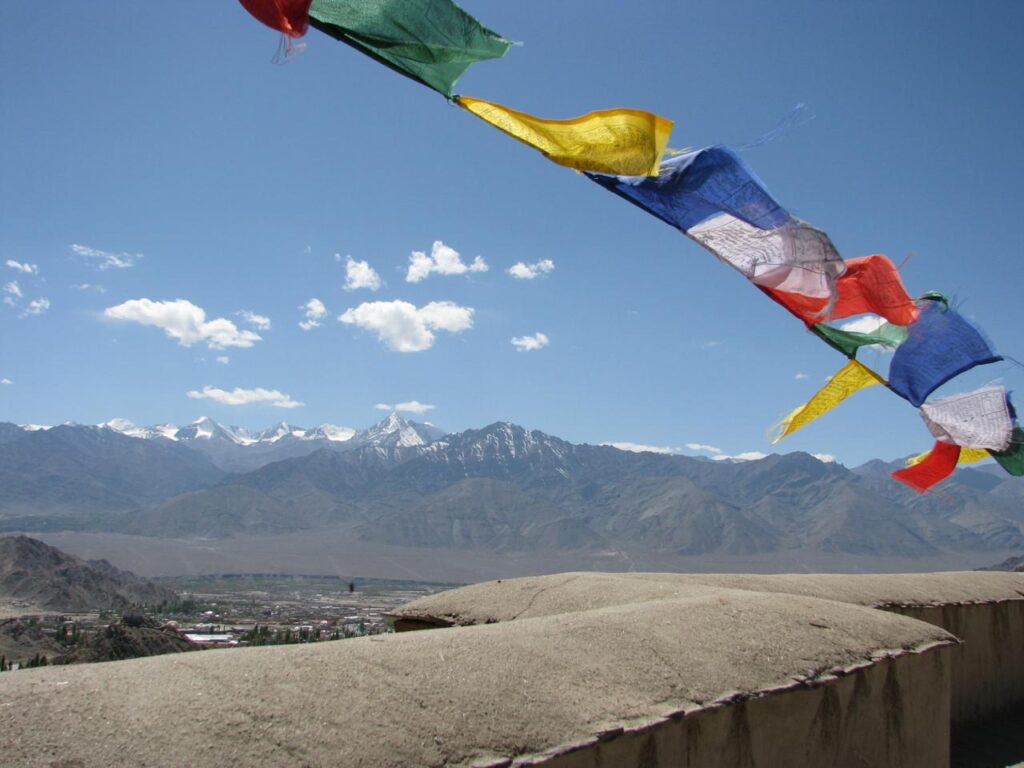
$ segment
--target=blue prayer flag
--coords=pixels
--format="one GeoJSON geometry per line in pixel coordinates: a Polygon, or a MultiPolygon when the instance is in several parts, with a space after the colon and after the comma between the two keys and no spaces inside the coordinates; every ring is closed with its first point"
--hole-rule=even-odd
{"type": "Polygon", "coordinates": [[[658,177],[633,177],[586,173],[592,180],[671,225],[685,232],[697,224],[720,213],[727,213],[761,230],[773,229],[792,222],[789,213],[773,199],[753,173],[736,155],[725,147],[715,146],[674,156],[662,162],[658,177]]]}
{"type": "Polygon", "coordinates": [[[889,388],[918,408],[933,391],[956,376],[976,366],[1002,360],[976,328],[942,301],[927,299],[921,302],[919,319],[908,327],[909,336],[895,351],[889,372],[889,388]]]}

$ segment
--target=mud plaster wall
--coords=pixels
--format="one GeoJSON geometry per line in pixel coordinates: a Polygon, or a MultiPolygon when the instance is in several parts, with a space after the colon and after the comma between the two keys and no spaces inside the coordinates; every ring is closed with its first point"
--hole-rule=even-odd
{"type": "Polygon", "coordinates": [[[952,722],[954,727],[970,724],[1024,704],[1024,599],[989,603],[971,604],[951,604],[939,606],[887,606],[886,610],[943,627],[961,640],[962,644],[952,650],[952,722]]]}
{"type": "Polygon", "coordinates": [[[551,768],[716,768],[768,768],[798,765],[861,768],[866,765],[941,768],[949,765],[951,666],[955,647],[947,645],[883,660],[821,685],[778,692],[679,717],[635,731],[612,735],[561,754],[534,757],[510,763],[515,766],[547,766],[551,768]]]}

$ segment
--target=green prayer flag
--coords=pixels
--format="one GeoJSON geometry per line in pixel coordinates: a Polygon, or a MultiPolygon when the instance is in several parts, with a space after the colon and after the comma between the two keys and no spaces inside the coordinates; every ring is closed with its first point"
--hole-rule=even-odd
{"type": "Polygon", "coordinates": [[[310,24],[325,33],[354,47],[389,67],[450,97],[456,81],[471,64],[480,60],[503,57],[513,43],[485,27],[450,0],[314,0],[309,11],[310,24]]]}
{"type": "Polygon", "coordinates": [[[875,332],[867,333],[840,330],[822,323],[812,325],[810,330],[848,357],[855,357],[857,349],[862,346],[877,344],[889,347],[896,347],[908,338],[908,332],[906,327],[884,322],[875,332]]]}
{"type": "Polygon", "coordinates": [[[1012,476],[1024,476],[1024,430],[1016,426],[1013,431],[1010,446],[1004,451],[989,450],[990,455],[1012,476]]]}

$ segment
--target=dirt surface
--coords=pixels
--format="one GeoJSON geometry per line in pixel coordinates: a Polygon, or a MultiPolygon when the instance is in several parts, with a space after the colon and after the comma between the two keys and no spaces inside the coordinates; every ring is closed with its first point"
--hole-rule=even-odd
{"type": "Polygon", "coordinates": [[[800,596],[680,587],[675,598],[492,625],[373,637],[329,643],[181,654],[105,664],[31,670],[11,674],[0,687],[0,727],[6,735],[3,759],[11,766],[193,765],[205,755],[247,766],[311,765],[382,766],[469,764],[481,758],[533,754],[563,745],[586,742],[613,728],[658,722],[674,713],[698,711],[720,700],[811,682],[822,672],[869,663],[880,654],[949,643],[952,637],[937,627],[868,608],[800,596]]]}

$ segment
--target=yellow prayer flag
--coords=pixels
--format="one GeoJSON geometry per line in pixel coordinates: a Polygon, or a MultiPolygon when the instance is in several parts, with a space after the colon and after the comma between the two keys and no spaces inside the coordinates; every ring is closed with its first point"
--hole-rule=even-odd
{"type": "MultiPolygon", "coordinates": [[[[961,447],[958,464],[965,464],[976,463],[990,457],[992,455],[985,449],[961,447]]],[[[925,460],[931,454],[931,449],[918,455],[911,457],[906,460],[906,466],[913,466],[925,460]]]]}
{"type": "Polygon", "coordinates": [[[883,382],[879,376],[855,360],[851,360],[838,372],[806,403],[795,409],[779,423],[777,435],[772,439],[773,444],[832,409],[848,397],[859,390],[883,382]]]}
{"type": "Polygon", "coordinates": [[[666,148],[673,122],[652,113],[630,109],[616,109],[596,111],[569,120],[551,120],[539,118],[491,102],[459,95],[456,103],[500,130],[538,150],[555,163],[577,170],[617,175],[657,176],[661,158],[666,148]]]}

